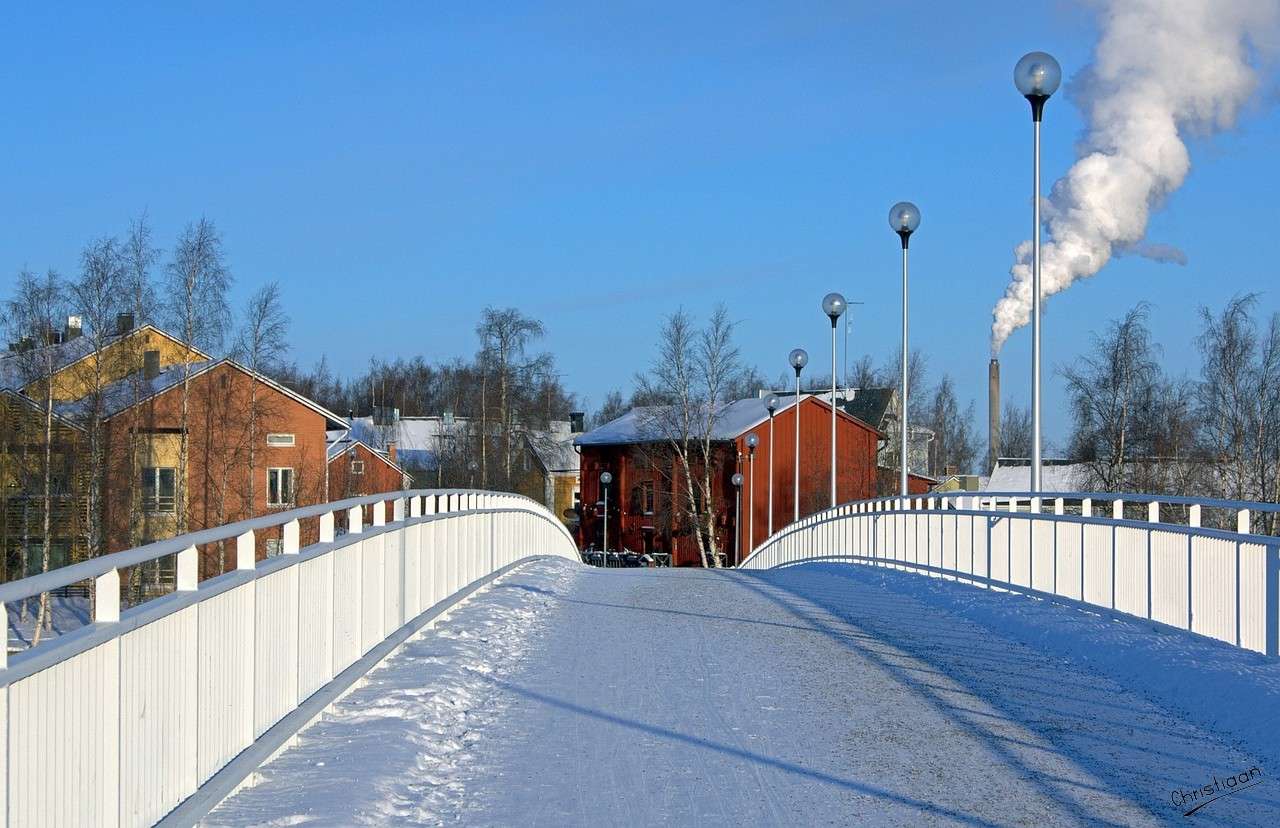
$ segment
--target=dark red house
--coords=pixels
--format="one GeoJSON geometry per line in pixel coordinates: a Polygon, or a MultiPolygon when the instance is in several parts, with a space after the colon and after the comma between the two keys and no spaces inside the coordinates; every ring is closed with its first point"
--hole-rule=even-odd
{"type": "MultiPolygon", "coordinates": [[[[581,545],[602,548],[604,518],[600,474],[607,469],[614,477],[609,489],[609,550],[625,549],[671,554],[673,565],[699,565],[700,559],[691,521],[682,518],[676,497],[687,497],[682,476],[670,452],[662,447],[669,441],[655,429],[653,409],[640,408],[580,436],[583,517],[580,536],[581,545]]],[[[769,535],[770,452],[772,444],[772,527],[775,532],[792,521],[795,509],[795,395],[784,397],[771,419],[763,398],[750,398],[725,404],[715,419],[712,481],[717,547],[727,551],[726,565],[735,565],[769,535]],[[735,548],[735,495],[731,477],[739,472],[743,475],[740,534],[735,548]],[[754,433],[759,441],[753,458],[747,447],[747,436],[754,433]]],[[[830,507],[831,406],[819,396],[804,395],[799,405],[800,445],[799,514],[804,516],[830,507]]],[[[837,413],[837,501],[842,502],[875,497],[877,444],[882,435],[873,427],[839,409],[837,413]]]]}

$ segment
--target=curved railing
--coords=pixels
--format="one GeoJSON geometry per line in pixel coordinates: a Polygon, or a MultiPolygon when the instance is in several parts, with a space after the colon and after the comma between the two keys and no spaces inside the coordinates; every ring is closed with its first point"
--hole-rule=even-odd
{"type": "Polygon", "coordinates": [[[853,502],[806,517],[768,537],[740,566],[747,569],[765,569],[825,559],[889,567],[964,581],[984,587],[1034,594],[1152,620],[1272,656],[1280,655],[1280,537],[1253,533],[1254,516],[1280,513],[1280,504],[1116,493],[1078,493],[1043,495],[1021,492],[954,492],[853,502]],[[1230,529],[1202,526],[1207,512],[1230,529]],[[1094,514],[1101,502],[1110,506],[1110,516],[1094,514]],[[1174,509],[1181,521],[1160,519],[1174,509]]]}
{"type": "Polygon", "coordinates": [[[412,490],[363,497],[276,513],[112,554],[0,586],[0,602],[7,604],[89,580],[92,594],[92,623],[0,661],[0,724],[7,750],[0,775],[0,811],[11,825],[149,825],[166,816],[275,725],[344,677],[372,666],[371,659],[427,622],[435,608],[525,559],[551,554],[579,561],[572,537],[547,509],[523,496],[469,491],[412,490]],[[121,611],[122,571],[175,555],[176,591],[121,611]],[[198,582],[199,548],[222,542],[233,546],[236,570],[198,582]],[[276,528],[280,554],[256,561],[257,536],[276,528]],[[318,520],[318,541],[300,548],[301,521],[318,520]],[[336,516],[345,517],[345,532],[338,535],[336,516]]]}

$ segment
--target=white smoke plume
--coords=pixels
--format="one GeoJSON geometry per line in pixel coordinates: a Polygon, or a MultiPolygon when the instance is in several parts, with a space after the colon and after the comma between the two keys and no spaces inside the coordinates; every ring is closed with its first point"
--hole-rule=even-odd
{"type": "MultiPolygon", "coordinates": [[[[1102,4],[1099,39],[1092,64],[1084,72],[1072,92],[1086,117],[1087,128],[1074,165],[1053,187],[1041,210],[1049,239],[1042,246],[1042,295],[1059,293],[1079,279],[1096,274],[1116,252],[1134,252],[1161,260],[1181,261],[1167,245],[1142,246],[1151,210],[1182,185],[1191,167],[1184,134],[1211,134],[1231,127],[1259,86],[1259,53],[1273,49],[1280,9],[1278,0],[1108,0],[1102,4]]],[[[1011,283],[993,310],[992,353],[998,352],[1012,331],[1028,322],[1031,308],[1031,241],[1017,245],[1011,283]]],[[[1046,108],[1046,123],[1052,123],[1054,100],[1046,108]]]]}

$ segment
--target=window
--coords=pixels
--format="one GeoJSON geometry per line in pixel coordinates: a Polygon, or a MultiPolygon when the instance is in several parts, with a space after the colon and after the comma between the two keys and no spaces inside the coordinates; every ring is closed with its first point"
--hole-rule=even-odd
{"type": "Polygon", "coordinates": [[[360,460],[351,460],[351,474],[356,475],[364,475],[364,461],[360,460]]]}
{"type": "Polygon", "coordinates": [[[294,472],[292,468],[282,467],[284,468],[268,468],[268,506],[288,506],[294,504],[294,472]]]}
{"type": "Polygon", "coordinates": [[[654,485],[652,481],[645,481],[641,483],[642,495],[641,502],[644,514],[654,514],[654,485]]]}
{"type": "Polygon", "coordinates": [[[267,435],[266,440],[268,446],[277,447],[290,447],[295,445],[295,436],[291,433],[272,433],[267,435]]]}
{"type": "Polygon", "coordinates": [[[142,472],[141,484],[142,494],[142,509],[146,512],[171,512],[175,511],[176,491],[176,470],[171,467],[143,467],[142,472]]]}

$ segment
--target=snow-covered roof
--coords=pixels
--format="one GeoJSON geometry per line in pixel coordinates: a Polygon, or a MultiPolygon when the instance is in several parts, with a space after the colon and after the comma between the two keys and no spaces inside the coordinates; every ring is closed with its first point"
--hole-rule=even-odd
{"type": "MultiPolygon", "coordinates": [[[[36,352],[46,348],[51,350],[53,360],[52,365],[55,371],[60,371],[90,356],[94,351],[94,343],[91,338],[81,335],[63,342],[37,348],[36,352]]],[[[30,383],[22,378],[21,361],[25,355],[10,351],[0,354],[0,388],[11,388],[18,389],[30,383]]],[[[108,346],[145,331],[153,332],[179,344],[185,344],[175,336],[151,324],[145,324],[122,334],[117,334],[104,338],[103,347],[108,346]]],[[[207,361],[212,358],[193,346],[186,346],[196,355],[207,361]]]]}
{"type": "MultiPolygon", "coordinates": [[[[578,437],[575,443],[580,446],[597,445],[614,445],[662,441],[668,438],[662,431],[665,410],[661,407],[648,406],[634,408],[622,416],[578,437]]],[[[710,436],[712,440],[723,441],[734,440],[753,427],[767,421],[769,415],[764,398],[752,397],[723,404],[713,419],[710,436]]],[[[795,396],[790,399],[783,398],[775,415],[795,405],[795,396]]],[[[701,438],[701,432],[697,431],[693,436],[701,438]]],[[[828,409],[830,404],[822,402],[828,409]]],[[[702,426],[700,421],[694,428],[702,426]]]]}
{"type": "MultiPolygon", "coordinates": [[[[101,393],[101,414],[103,418],[110,418],[140,402],[151,398],[183,382],[183,366],[179,363],[170,366],[159,372],[156,377],[148,379],[139,374],[131,375],[104,386],[101,393]]],[[[55,404],[55,411],[70,417],[84,416],[91,399],[87,398],[55,404]]],[[[217,364],[212,361],[191,362],[191,376],[195,377],[217,364]]]]}
{"type": "Polygon", "coordinates": [[[396,462],[391,460],[387,453],[374,448],[361,440],[348,437],[328,442],[326,449],[327,455],[327,462],[332,462],[357,446],[362,446],[372,455],[400,473],[404,474],[403,468],[396,462]]]}
{"type": "MultiPolygon", "coordinates": [[[[139,403],[146,401],[182,383],[184,374],[183,364],[176,363],[160,371],[156,377],[148,379],[136,373],[106,385],[102,390],[102,417],[107,419],[117,415],[139,403]]],[[[311,409],[325,418],[328,424],[342,425],[345,421],[337,415],[306,397],[228,358],[209,360],[190,363],[190,377],[195,378],[221,365],[225,364],[249,376],[255,376],[259,382],[311,409]]],[[[60,414],[71,417],[83,414],[90,401],[87,397],[80,400],[55,404],[55,410],[60,414]]]]}
{"type": "MultiPolygon", "coordinates": [[[[1041,490],[1047,492],[1077,492],[1087,490],[1088,478],[1086,466],[1079,464],[1057,464],[1047,463],[1042,466],[1041,479],[1041,490]]],[[[1025,492],[1030,490],[1030,475],[1031,469],[1029,464],[1013,465],[1004,465],[998,464],[982,487],[982,491],[1003,492],[1025,492]]]]}
{"type": "Polygon", "coordinates": [[[580,456],[574,447],[574,435],[566,431],[555,430],[550,432],[526,432],[526,441],[547,471],[554,473],[577,473],[580,469],[580,456]]]}

